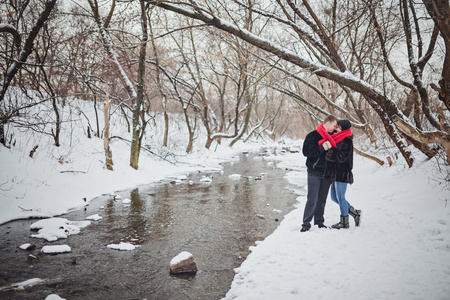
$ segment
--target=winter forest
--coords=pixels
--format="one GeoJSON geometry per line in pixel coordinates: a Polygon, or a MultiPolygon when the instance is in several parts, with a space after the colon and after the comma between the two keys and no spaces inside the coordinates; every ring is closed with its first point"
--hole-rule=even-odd
{"type": "Polygon", "coordinates": [[[0,298],[11,299],[293,299],[335,299],[340,296],[357,299],[447,299],[450,292],[450,226],[449,200],[450,174],[450,0],[316,0],[0,0],[0,274],[0,298]],[[343,216],[328,194],[323,223],[302,232],[303,213],[308,193],[308,175],[302,148],[305,137],[330,115],[350,121],[352,135],[352,167],[355,180],[344,194],[359,213],[358,220],[338,230],[328,227],[343,216]],[[168,269],[180,262],[180,255],[194,274],[172,276],[168,269]]]}
{"type": "MultiPolygon", "coordinates": [[[[53,138],[55,148],[60,145],[62,123],[72,121],[62,117],[61,111],[74,98],[88,101],[97,118],[90,120],[84,131],[86,135],[104,139],[107,166],[112,170],[113,158],[108,145],[111,139],[123,139],[130,145],[130,166],[138,169],[140,152],[145,146],[145,133],[151,133],[157,115],[164,124],[164,136],[159,137],[163,146],[169,145],[171,117],[178,114],[185,121],[187,141],[183,147],[187,153],[191,152],[199,129],[205,132],[203,146],[209,148],[216,143],[230,144],[253,137],[263,137],[275,140],[284,137],[301,138],[329,114],[350,120],[357,133],[356,152],[384,164],[402,160],[412,167],[417,150],[443,166],[450,162],[450,133],[449,120],[450,98],[450,8],[446,0],[418,1],[302,1],[298,0],[268,1],[209,0],[195,1],[137,1],[96,0],[76,1],[16,1],[1,2],[1,46],[0,140],[4,147],[14,147],[14,128],[25,128],[53,138]],[[122,114],[128,125],[128,135],[110,136],[108,127],[100,126],[98,118],[103,112],[109,117],[113,114],[122,114]],[[11,91],[20,89],[29,96],[20,102],[11,91]]],[[[88,114],[78,110],[79,115],[88,114]]]]}

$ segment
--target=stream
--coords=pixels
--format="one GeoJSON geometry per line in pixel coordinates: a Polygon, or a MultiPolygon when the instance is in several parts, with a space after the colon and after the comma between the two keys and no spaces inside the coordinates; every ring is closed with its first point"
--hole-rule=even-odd
{"type": "Polygon", "coordinates": [[[267,149],[258,154],[241,154],[238,161],[223,163],[223,171],[199,172],[188,174],[187,180],[174,182],[173,178],[128,190],[115,192],[123,199],[129,198],[132,204],[124,205],[121,200],[109,195],[104,195],[95,199],[84,209],[71,212],[60,217],[73,221],[82,220],[91,215],[98,214],[103,218],[82,229],[80,233],[54,242],[30,237],[30,225],[38,220],[18,220],[0,225],[0,287],[34,278],[41,278],[43,282],[21,290],[0,290],[0,299],[44,299],[53,292],[68,300],[77,299],[222,299],[229,289],[234,276],[234,269],[240,266],[249,253],[249,247],[271,234],[285,215],[292,210],[297,196],[288,188],[288,183],[283,178],[286,171],[275,167],[264,155],[273,154],[284,155],[273,149],[267,149]],[[169,274],[169,261],[184,250],[193,254],[199,271],[195,274],[173,275],[169,274]],[[58,245],[67,244],[72,248],[70,253],[52,255],[39,252],[44,245],[58,245]],[[132,251],[122,251],[110,249],[106,245],[127,242],[138,246],[132,251]],[[36,250],[26,251],[17,248],[24,243],[35,243],[36,250]],[[203,176],[212,176],[212,183],[204,183],[200,181],[203,176]],[[28,254],[36,255],[38,261],[28,261],[28,254]],[[234,178],[231,174],[240,174],[241,178],[234,178]]]}

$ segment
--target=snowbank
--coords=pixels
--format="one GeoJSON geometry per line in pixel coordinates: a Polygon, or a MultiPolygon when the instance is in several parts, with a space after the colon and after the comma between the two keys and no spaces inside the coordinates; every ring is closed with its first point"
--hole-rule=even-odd
{"type": "MultiPolygon", "coordinates": [[[[288,214],[273,234],[251,248],[251,253],[236,272],[231,288],[224,299],[248,300],[255,299],[335,299],[341,297],[352,299],[448,299],[450,288],[448,281],[450,270],[450,208],[447,204],[449,192],[432,180],[435,167],[431,161],[419,163],[412,169],[381,167],[359,156],[355,156],[355,183],[347,188],[347,199],[355,207],[363,210],[362,225],[356,228],[352,219],[348,230],[323,229],[313,226],[310,232],[300,233],[304,206],[306,202],[306,191],[296,185],[306,183],[306,171],[304,167],[304,158],[300,155],[287,155],[276,159],[284,159],[276,165],[293,169],[285,175],[298,195],[296,209],[288,214]]],[[[328,198],[325,215],[325,223],[329,226],[339,221],[339,207],[328,198]]]]}

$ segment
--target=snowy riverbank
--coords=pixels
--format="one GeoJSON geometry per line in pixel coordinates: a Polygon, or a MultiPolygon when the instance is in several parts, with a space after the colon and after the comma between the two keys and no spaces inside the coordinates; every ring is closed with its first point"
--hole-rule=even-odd
{"type": "MultiPolygon", "coordinates": [[[[359,156],[355,157],[355,183],[348,188],[347,196],[352,205],[363,210],[362,226],[356,229],[352,221],[350,230],[313,229],[307,233],[300,233],[306,191],[298,187],[307,181],[303,156],[299,153],[265,158],[276,162],[277,167],[291,169],[285,176],[298,196],[296,208],[286,216],[274,233],[251,249],[252,253],[236,271],[236,276],[225,299],[333,299],[338,295],[360,299],[446,299],[450,291],[447,280],[450,273],[450,209],[447,204],[449,192],[433,180],[435,167],[431,162],[418,163],[416,167],[409,169],[399,166],[381,167],[370,161],[359,156]]],[[[177,165],[144,159],[140,171],[131,170],[124,161],[117,160],[115,172],[108,171],[88,153],[83,156],[91,159],[89,173],[61,173],[65,166],[59,163],[50,168],[46,160],[34,161],[25,156],[15,157],[15,151],[0,149],[2,164],[11,163],[10,169],[16,172],[10,188],[1,190],[1,217],[3,222],[21,217],[40,217],[54,215],[85,205],[82,198],[86,197],[88,202],[92,197],[161,179],[165,176],[185,174],[196,169],[217,168],[222,161],[232,159],[237,151],[256,151],[262,145],[242,146],[232,149],[225,147],[197,156],[195,165],[181,164],[177,165]],[[32,210],[25,211],[18,206],[32,210]]],[[[338,221],[339,211],[337,205],[328,199],[325,217],[327,226],[338,221]]],[[[117,154],[121,149],[113,149],[117,154]]]]}
{"type": "MultiPolygon", "coordinates": [[[[97,123],[92,102],[68,98],[65,105],[60,111],[62,122],[61,126],[60,147],[55,147],[51,134],[37,133],[30,129],[9,126],[6,133],[12,144],[10,148],[0,147],[0,224],[20,218],[49,217],[62,214],[75,209],[79,209],[88,204],[94,197],[158,181],[168,176],[175,176],[199,170],[217,169],[222,161],[232,160],[237,152],[257,150],[263,144],[246,143],[239,142],[232,149],[225,144],[217,146],[213,145],[211,150],[204,148],[204,138],[197,138],[194,144],[194,151],[188,155],[184,151],[187,139],[183,121],[178,121],[176,115],[171,116],[168,148],[161,146],[164,130],[161,116],[154,116],[155,122],[148,129],[143,141],[147,149],[141,151],[138,171],[129,166],[130,144],[123,139],[113,138],[110,145],[115,171],[110,171],[105,168],[105,158],[103,140],[94,136],[94,132],[88,133],[85,129],[97,123]]],[[[117,108],[112,108],[116,112],[111,114],[111,136],[122,137],[129,137],[128,124],[117,108]]],[[[38,114],[43,126],[37,128],[43,132],[53,131],[51,107],[38,110],[34,106],[27,114],[38,114]]],[[[102,132],[104,122],[101,113],[98,121],[102,132]]],[[[101,109],[101,102],[97,109],[101,109]]]]}
{"type": "MultiPolygon", "coordinates": [[[[238,269],[226,299],[333,299],[340,297],[359,299],[447,299],[450,292],[448,281],[450,274],[450,211],[448,185],[439,184],[439,170],[434,161],[416,162],[412,169],[404,168],[400,162],[392,167],[381,166],[359,156],[355,156],[355,183],[348,188],[348,199],[353,206],[363,210],[362,226],[356,229],[352,222],[350,230],[313,229],[308,233],[299,233],[306,191],[298,187],[306,183],[304,159],[300,152],[266,158],[276,162],[277,167],[292,169],[285,176],[298,196],[296,208],[286,216],[274,233],[252,248],[252,252],[238,269]]],[[[220,163],[234,158],[238,152],[247,151],[256,152],[267,143],[239,143],[232,148],[225,145],[213,146],[211,150],[204,149],[199,138],[193,154],[182,154],[185,136],[179,130],[171,133],[172,148],[168,151],[158,145],[162,130],[156,127],[151,129],[145,144],[156,146],[153,150],[158,156],[145,151],[141,153],[138,171],[129,167],[129,145],[121,139],[114,139],[111,144],[114,164],[114,172],[105,170],[103,140],[93,137],[89,139],[83,129],[87,127],[86,119],[72,115],[72,109],[62,117],[70,121],[63,123],[62,147],[54,147],[50,136],[18,130],[13,131],[14,145],[9,149],[0,146],[0,223],[22,218],[55,216],[85,206],[95,197],[157,181],[168,176],[180,176],[196,170],[218,169],[220,163]],[[171,152],[170,162],[158,157],[171,152]],[[31,158],[29,152],[36,149],[31,158]]],[[[338,206],[328,199],[325,217],[329,227],[339,220],[338,206]]],[[[126,123],[112,115],[112,134],[119,136],[127,136],[126,123]]],[[[74,102],[72,106],[85,112],[91,111],[87,102],[74,102]]],[[[289,146],[300,146],[302,141],[291,141],[289,146]]]]}
{"type": "MultiPolygon", "coordinates": [[[[355,155],[355,183],[349,186],[347,193],[349,202],[357,208],[363,210],[362,226],[356,228],[352,219],[348,230],[319,229],[316,225],[308,233],[300,233],[304,205],[306,201],[305,190],[298,189],[297,209],[288,214],[274,233],[258,244],[240,267],[236,269],[236,274],[230,290],[224,299],[334,299],[342,297],[353,299],[447,299],[450,292],[448,281],[450,274],[450,207],[447,203],[450,193],[432,179],[436,173],[432,162],[418,163],[412,170],[399,167],[380,167],[371,161],[355,155]]],[[[286,176],[293,186],[306,181],[306,172],[302,169],[304,158],[300,155],[287,155],[277,166],[293,168],[286,176]]],[[[328,197],[324,223],[330,226],[339,221],[339,208],[328,197]]]]}
{"type": "Polygon", "coordinates": [[[126,144],[119,141],[111,145],[115,165],[113,173],[106,169],[103,163],[104,157],[101,140],[92,141],[88,140],[74,147],[76,152],[70,153],[69,157],[64,157],[60,160],[56,154],[40,146],[33,159],[28,154],[15,148],[9,149],[0,146],[0,162],[3,170],[0,175],[1,188],[0,193],[0,224],[20,218],[49,217],[62,214],[75,209],[80,209],[98,196],[158,181],[168,176],[175,176],[199,170],[218,169],[221,162],[233,159],[237,152],[250,151],[255,147],[243,145],[232,148],[225,146],[216,152],[207,150],[197,152],[185,157],[181,157],[178,163],[171,163],[145,154],[141,155],[139,171],[131,168],[128,163],[129,150],[126,144]]]}

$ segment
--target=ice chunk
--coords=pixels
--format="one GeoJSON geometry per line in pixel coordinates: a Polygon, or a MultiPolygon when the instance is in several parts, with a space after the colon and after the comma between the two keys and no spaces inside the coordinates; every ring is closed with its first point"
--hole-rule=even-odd
{"type": "Polygon", "coordinates": [[[102,217],[97,214],[94,214],[96,215],[92,215],[85,218],[88,220],[92,220],[97,221],[102,219],[102,217]]]}
{"type": "Polygon", "coordinates": [[[46,245],[48,246],[44,246],[41,250],[41,252],[48,254],[54,254],[71,252],[71,250],[70,246],[66,245],[46,245]]]}
{"type": "Polygon", "coordinates": [[[112,249],[126,251],[130,251],[135,249],[136,248],[135,245],[128,243],[120,242],[120,244],[113,244],[107,245],[107,247],[112,249]]]}

